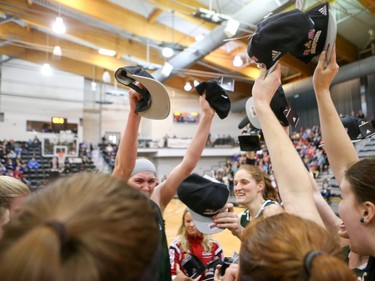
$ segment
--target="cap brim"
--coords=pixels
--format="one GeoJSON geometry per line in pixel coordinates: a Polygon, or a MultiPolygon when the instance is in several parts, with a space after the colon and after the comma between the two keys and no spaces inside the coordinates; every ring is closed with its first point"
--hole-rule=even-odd
{"type": "Polygon", "coordinates": [[[170,101],[169,97],[168,92],[164,85],[155,79],[142,76],[134,75],[129,73],[128,76],[134,79],[143,85],[147,90],[151,96],[151,105],[147,110],[137,113],[143,117],[151,119],[158,119],[156,120],[164,119],[168,117],[170,112],[170,101]]]}
{"type": "Polygon", "coordinates": [[[246,107],[246,113],[250,123],[251,123],[252,126],[258,129],[261,129],[260,123],[258,118],[256,114],[255,108],[254,101],[253,97],[251,97],[247,100],[246,104],[245,109],[246,107]]]}
{"type": "Polygon", "coordinates": [[[209,235],[218,233],[224,230],[225,229],[220,228],[219,229],[210,217],[202,216],[190,209],[189,210],[191,215],[194,223],[197,229],[201,232],[205,234],[209,234],[209,235]]]}
{"type": "Polygon", "coordinates": [[[330,9],[328,11],[328,23],[327,30],[326,41],[324,47],[324,51],[326,51],[326,63],[328,64],[330,60],[333,48],[334,48],[334,44],[336,40],[337,30],[337,24],[334,16],[330,9]]]}

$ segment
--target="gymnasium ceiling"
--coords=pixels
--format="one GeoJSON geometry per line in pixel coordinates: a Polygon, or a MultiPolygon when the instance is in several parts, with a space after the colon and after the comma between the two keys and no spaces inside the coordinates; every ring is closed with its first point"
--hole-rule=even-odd
{"type": "MultiPolygon", "coordinates": [[[[258,67],[249,61],[246,50],[250,35],[254,32],[256,23],[270,12],[275,13],[295,8],[295,1],[277,0],[6,0],[0,2],[0,52],[4,61],[17,58],[39,64],[49,63],[53,68],[83,76],[90,80],[101,82],[105,71],[109,72],[112,85],[115,70],[126,65],[139,65],[146,68],[167,86],[181,92],[187,81],[203,81],[224,76],[235,80],[235,91],[231,96],[231,100],[238,100],[251,95],[251,86],[258,73],[258,67]],[[231,39],[225,36],[223,31],[228,19],[239,19],[241,24],[238,33],[231,39]],[[53,31],[52,26],[57,16],[62,17],[66,28],[65,34],[57,34],[53,31]],[[168,77],[160,75],[161,68],[167,62],[176,67],[168,77]],[[165,45],[175,48],[175,55],[167,60],[162,55],[162,49],[165,45]],[[113,57],[98,54],[100,48],[116,51],[113,57]],[[241,67],[233,66],[233,57],[239,55],[244,63],[241,67]],[[57,44],[61,47],[62,57],[53,55],[53,49],[57,44]],[[250,11],[249,17],[256,15],[259,19],[248,19],[243,15],[243,11],[250,11]],[[202,41],[196,42],[196,36],[203,36],[202,41]]],[[[341,66],[375,55],[375,39],[372,31],[375,31],[375,0],[338,0],[329,2],[336,18],[338,30],[336,44],[338,61],[341,66]]],[[[281,60],[283,84],[312,76],[316,61],[306,64],[286,54],[281,60]]],[[[304,11],[322,1],[315,0],[302,1],[304,11]]]]}

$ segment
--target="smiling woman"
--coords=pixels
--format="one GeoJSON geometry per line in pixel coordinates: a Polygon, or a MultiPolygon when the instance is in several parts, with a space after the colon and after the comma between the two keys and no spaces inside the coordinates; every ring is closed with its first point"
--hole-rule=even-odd
{"type": "Polygon", "coordinates": [[[205,268],[206,265],[213,261],[218,260],[222,261],[224,258],[223,250],[219,242],[213,239],[208,235],[201,233],[195,226],[190,211],[186,208],[182,215],[182,219],[177,235],[170,245],[169,255],[170,254],[172,276],[176,276],[179,274],[184,274],[192,278],[196,278],[200,275],[202,276],[197,280],[204,280],[208,278],[209,275],[213,276],[214,268],[205,268]]]}

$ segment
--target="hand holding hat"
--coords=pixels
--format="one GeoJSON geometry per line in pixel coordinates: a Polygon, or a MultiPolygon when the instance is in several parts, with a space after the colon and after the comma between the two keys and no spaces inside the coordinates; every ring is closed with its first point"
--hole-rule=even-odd
{"type": "Polygon", "coordinates": [[[140,67],[134,66],[126,66],[118,69],[115,73],[115,77],[118,82],[133,89],[143,97],[139,100],[136,107],[136,112],[140,115],[146,118],[155,119],[163,119],[167,118],[170,112],[170,101],[168,93],[166,89],[163,84],[156,80],[155,80],[153,76],[146,71],[140,67]]]}
{"type": "Polygon", "coordinates": [[[289,105],[286,99],[285,94],[281,85],[280,84],[280,66],[278,63],[274,71],[266,76],[266,68],[262,66],[261,71],[256,84],[254,84],[253,91],[254,95],[247,100],[246,105],[246,111],[248,119],[252,126],[258,129],[261,129],[260,123],[257,116],[256,111],[256,105],[258,107],[266,105],[270,105],[273,111],[280,122],[284,126],[288,126],[289,122],[284,112],[289,105]],[[268,82],[272,80],[272,83],[268,82]]]}
{"type": "Polygon", "coordinates": [[[225,90],[220,86],[216,80],[208,80],[210,81],[200,83],[200,84],[195,87],[198,93],[198,94],[202,95],[204,92],[206,95],[206,100],[208,101],[212,108],[214,108],[219,117],[222,119],[226,118],[228,115],[231,107],[231,103],[229,98],[225,90]]]}

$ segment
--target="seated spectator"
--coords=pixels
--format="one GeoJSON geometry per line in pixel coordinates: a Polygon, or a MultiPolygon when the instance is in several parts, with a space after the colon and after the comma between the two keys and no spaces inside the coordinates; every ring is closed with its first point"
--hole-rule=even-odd
{"type": "Polygon", "coordinates": [[[6,167],[1,163],[0,164],[0,175],[5,175],[7,171],[6,167]]]}
{"type": "Polygon", "coordinates": [[[90,174],[86,173],[54,181],[52,185],[35,194],[32,199],[25,204],[23,214],[6,228],[0,247],[0,281],[28,281],[45,280],[78,281],[84,280],[97,281],[103,280],[152,281],[157,274],[160,256],[158,229],[155,213],[147,198],[139,191],[132,188],[122,181],[105,174],[90,174]]]}
{"type": "Polygon", "coordinates": [[[12,159],[9,158],[6,162],[5,166],[7,170],[9,170],[13,171],[15,167],[13,162],[12,159]]]}
{"type": "Polygon", "coordinates": [[[23,179],[23,173],[20,166],[16,166],[15,170],[13,172],[13,177],[17,179],[22,181],[23,179]]]}
{"type": "Polygon", "coordinates": [[[328,179],[326,178],[324,178],[322,184],[321,194],[325,200],[329,203],[330,203],[331,193],[331,187],[329,186],[328,179]]]}
{"type": "Polygon", "coordinates": [[[13,151],[15,150],[11,150],[7,155],[8,160],[9,159],[12,158],[13,159],[17,157],[17,154],[13,151]]]}
{"type": "MultiPolygon", "coordinates": [[[[184,270],[183,263],[184,259],[189,258],[189,255],[193,255],[194,259],[198,258],[200,262],[204,267],[210,262],[216,259],[223,260],[224,256],[220,243],[212,238],[208,235],[202,233],[196,228],[189,210],[187,207],[182,214],[182,222],[178,230],[178,236],[174,238],[170,246],[169,251],[170,257],[172,278],[179,274],[178,269],[179,267],[184,275],[189,275],[185,268],[184,270]]],[[[207,280],[208,276],[213,276],[214,268],[212,268],[211,271],[207,270],[201,274],[200,280],[207,280]]]]}
{"type": "Polygon", "coordinates": [[[27,163],[29,169],[36,169],[40,168],[40,164],[34,157],[28,161],[28,165],[27,163]]]}

